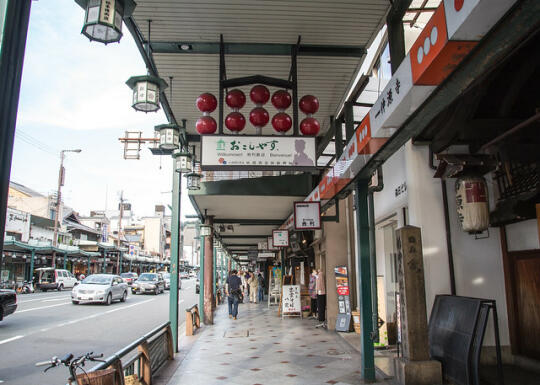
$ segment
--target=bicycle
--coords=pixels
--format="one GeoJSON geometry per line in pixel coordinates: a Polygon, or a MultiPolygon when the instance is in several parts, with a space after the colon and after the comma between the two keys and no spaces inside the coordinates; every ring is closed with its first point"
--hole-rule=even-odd
{"type": "Polygon", "coordinates": [[[103,354],[97,355],[93,355],[93,351],[85,354],[78,357],[74,358],[74,355],[70,353],[62,358],[60,358],[53,356],[49,361],[39,362],[35,364],[36,367],[49,365],[43,372],[47,372],[49,369],[63,365],[69,368],[70,378],[69,376],[67,385],[76,385],[80,383],[77,380],[77,370],[80,369],[83,373],[88,374],[82,369],[84,366],[86,361],[105,362],[104,360],[100,360],[103,356],[103,354]]]}

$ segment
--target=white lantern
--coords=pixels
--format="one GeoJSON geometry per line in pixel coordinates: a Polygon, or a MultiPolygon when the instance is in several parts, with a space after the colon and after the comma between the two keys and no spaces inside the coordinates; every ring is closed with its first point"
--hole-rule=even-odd
{"type": "Polygon", "coordinates": [[[159,136],[160,140],[159,145],[160,149],[165,150],[173,150],[179,148],[179,127],[174,124],[163,124],[161,125],[155,126],[155,131],[159,132],[159,136]]]}
{"type": "Polygon", "coordinates": [[[150,112],[154,112],[160,109],[159,100],[160,91],[168,87],[167,83],[162,79],[158,77],[150,75],[146,75],[142,76],[134,76],[127,80],[126,84],[133,90],[133,99],[132,106],[136,111],[150,112]]]}
{"type": "Polygon", "coordinates": [[[190,190],[198,190],[200,189],[200,185],[201,175],[197,173],[193,172],[185,175],[185,176],[187,180],[187,189],[190,190]]]}
{"type": "Polygon", "coordinates": [[[212,227],[209,225],[208,225],[203,224],[199,225],[200,236],[206,237],[204,236],[210,236],[212,231],[212,227]]]}
{"type": "Polygon", "coordinates": [[[136,4],[131,0],[75,0],[85,11],[85,18],[83,28],[81,33],[87,37],[92,41],[97,41],[106,44],[119,41],[122,37],[122,21],[124,17],[132,14],[136,4]]]}
{"type": "Polygon", "coordinates": [[[176,162],[176,171],[179,172],[187,174],[187,173],[191,173],[193,169],[192,160],[192,156],[189,152],[181,151],[175,151],[174,155],[176,162]]]}

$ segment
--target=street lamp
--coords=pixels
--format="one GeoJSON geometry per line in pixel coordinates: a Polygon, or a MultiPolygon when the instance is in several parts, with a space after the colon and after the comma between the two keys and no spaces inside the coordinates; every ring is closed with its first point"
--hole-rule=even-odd
{"type": "MultiPolygon", "coordinates": [[[[66,152],[70,152],[79,153],[83,150],[79,149],[73,149],[71,150],[62,150],[60,153],[61,162],[60,165],[58,182],[56,207],[55,214],[54,230],[53,241],[53,246],[57,247],[58,235],[59,215],[61,200],[61,188],[64,184],[65,180],[65,170],[63,164],[66,152]]],[[[56,252],[53,252],[52,267],[54,268],[56,264],[56,252]]]]}
{"type": "Polygon", "coordinates": [[[136,111],[150,112],[154,112],[160,109],[159,100],[160,92],[169,86],[164,80],[158,77],[150,75],[144,75],[142,76],[134,76],[128,79],[126,83],[133,91],[133,102],[132,106],[136,111]]]}
{"type": "Polygon", "coordinates": [[[177,150],[172,154],[175,158],[176,162],[176,166],[175,168],[176,172],[180,172],[186,174],[187,174],[191,173],[193,169],[192,160],[192,156],[189,152],[177,150]]]}
{"type": "Polygon", "coordinates": [[[185,176],[187,180],[187,189],[192,191],[201,189],[200,188],[200,186],[201,174],[200,174],[193,172],[185,175],[185,176]]]}
{"type": "Polygon", "coordinates": [[[180,129],[178,125],[174,124],[164,124],[155,126],[155,131],[159,133],[159,139],[160,137],[159,146],[161,150],[173,150],[178,149],[179,143],[180,129]]]}
{"type": "Polygon", "coordinates": [[[90,41],[97,41],[105,44],[117,42],[122,38],[122,21],[124,17],[131,16],[136,5],[133,0],[75,0],[78,5],[85,9],[85,16],[83,28],[81,33],[90,39],[90,41]]]}

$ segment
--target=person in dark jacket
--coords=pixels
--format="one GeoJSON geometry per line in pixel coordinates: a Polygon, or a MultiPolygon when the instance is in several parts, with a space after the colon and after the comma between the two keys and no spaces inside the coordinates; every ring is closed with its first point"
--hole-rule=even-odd
{"type": "Polygon", "coordinates": [[[230,275],[227,280],[226,287],[226,293],[228,300],[229,318],[237,319],[238,311],[238,305],[242,291],[242,283],[241,279],[237,275],[237,270],[232,270],[230,275]]]}

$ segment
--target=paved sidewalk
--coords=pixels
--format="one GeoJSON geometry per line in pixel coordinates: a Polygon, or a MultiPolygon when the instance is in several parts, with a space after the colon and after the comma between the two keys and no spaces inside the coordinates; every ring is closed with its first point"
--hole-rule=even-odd
{"type": "MultiPolygon", "coordinates": [[[[238,320],[229,319],[226,305],[220,306],[216,311],[214,326],[203,328],[197,339],[169,382],[168,385],[191,384],[211,384],[266,385],[277,384],[281,385],[294,384],[363,384],[359,371],[360,363],[360,355],[347,343],[335,333],[313,327],[318,323],[311,319],[287,318],[283,320],[277,317],[277,310],[275,306],[269,310],[265,303],[260,305],[252,304],[240,304],[238,320]]],[[[392,384],[381,380],[380,384],[392,384]]]]}

